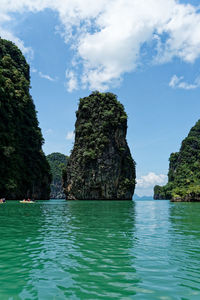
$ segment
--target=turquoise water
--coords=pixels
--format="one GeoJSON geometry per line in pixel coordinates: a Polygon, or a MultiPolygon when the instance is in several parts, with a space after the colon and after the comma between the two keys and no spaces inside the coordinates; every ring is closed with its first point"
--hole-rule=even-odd
{"type": "Polygon", "coordinates": [[[0,247],[0,299],[94,299],[160,299],[164,300],[173,299],[200,299],[200,203],[171,203],[167,201],[140,201],[136,202],[122,201],[117,202],[111,201],[78,202],[61,200],[52,200],[48,201],[39,201],[34,204],[21,204],[17,202],[10,202],[0,205],[0,220],[1,224],[0,247]]]}

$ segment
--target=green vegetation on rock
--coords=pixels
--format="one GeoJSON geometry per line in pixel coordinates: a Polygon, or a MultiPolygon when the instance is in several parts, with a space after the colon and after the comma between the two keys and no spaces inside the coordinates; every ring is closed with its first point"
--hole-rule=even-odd
{"type": "Polygon", "coordinates": [[[154,191],[154,199],[170,199],[173,201],[200,201],[200,119],[190,131],[188,135],[183,141],[179,152],[171,154],[169,161],[170,161],[169,167],[168,178],[168,183],[164,186],[155,186],[154,191]]]}
{"type": "Polygon", "coordinates": [[[52,153],[46,156],[49,163],[51,170],[52,175],[51,192],[50,197],[54,199],[61,199],[65,198],[65,195],[63,189],[62,177],[62,173],[67,164],[68,157],[63,154],[59,153],[52,153]]]}
{"type": "Polygon", "coordinates": [[[127,123],[127,117],[123,105],[119,102],[114,94],[110,93],[105,93],[93,92],[90,96],[80,99],[79,107],[76,113],[77,119],[75,126],[75,143],[66,169],[63,176],[64,182],[64,189],[67,199],[132,199],[135,186],[135,164],[133,160],[128,146],[126,141],[127,123]]]}
{"type": "Polygon", "coordinates": [[[42,150],[43,138],[39,127],[34,104],[29,93],[30,83],[29,66],[21,52],[13,43],[0,38],[0,197],[4,197],[12,199],[21,199],[24,197],[32,197],[36,199],[49,199],[51,177],[49,165],[42,150]]]}

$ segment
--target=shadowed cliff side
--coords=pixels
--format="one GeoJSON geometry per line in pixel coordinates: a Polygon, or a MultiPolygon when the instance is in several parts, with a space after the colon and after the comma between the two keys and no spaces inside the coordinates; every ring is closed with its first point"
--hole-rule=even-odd
{"type": "Polygon", "coordinates": [[[190,131],[188,135],[183,141],[179,152],[173,153],[170,156],[169,172],[168,173],[168,183],[164,186],[158,186],[158,185],[154,187],[154,199],[169,199],[172,201],[200,201],[200,119],[190,131]]]}
{"type": "Polygon", "coordinates": [[[68,158],[66,155],[56,152],[57,153],[52,153],[46,156],[49,163],[51,170],[52,175],[51,190],[50,198],[55,199],[64,199],[65,197],[65,195],[63,191],[62,174],[63,169],[67,167],[66,166],[68,158]]]}
{"type": "Polygon", "coordinates": [[[39,127],[34,104],[29,92],[30,82],[29,66],[21,52],[13,43],[0,38],[0,197],[5,197],[9,199],[21,199],[25,197],[32,197],[36,199],[49,199],[51,177],[49,165],[42,150],[43,138],[39,127]]]}
{"type": "Polygon", "coordinates": [[[80,99],[79,107],[76,113],[77,119],[75,126],[75,144],[68,162],[67,167],[63,174],[64,190],[67,199],[94,200],[131,200],[134,192],[135,184],[135,163],[132,158],[129,148],[126,141],[127,123],[127,116],[122,105],[112,93],[105,93],[93,92],[90,96],[80,99]]]}

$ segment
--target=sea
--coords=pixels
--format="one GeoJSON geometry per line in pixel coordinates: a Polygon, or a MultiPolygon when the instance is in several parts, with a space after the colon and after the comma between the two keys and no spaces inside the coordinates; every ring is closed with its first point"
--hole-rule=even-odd
{"type": "Polygon", "coordinates": [[[179,299],[185,300],[200,299],[200,203],[172,203],[166,200],[158,201],[154,200],[146,201],[77,201],[53,200],[39,201],[35,203],[19,203],[19,201],[8,201],[0,206],[0,299],[4,300],[33,299],[85,299],[121,299],[162,300],[179,299]]]}

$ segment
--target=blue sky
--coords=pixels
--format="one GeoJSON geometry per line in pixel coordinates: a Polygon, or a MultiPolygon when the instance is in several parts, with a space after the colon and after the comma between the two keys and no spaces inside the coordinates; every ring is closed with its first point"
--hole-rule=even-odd
{"type": "Polygon", "coordinates": [[[138,186],[135,192],[141,195],[151,195],[153,186],[157,184],[165,184],[168,170],[168,159],[171,152],[178,151],[182,140],[199,118],[200,104],[200,36],[200,14],[197,1],[153,0],[148,1],[138,0],[113,0],[107,1],[101,0],[96,4],[90,0],[85,0],[85,5],[79,0],[59,0],[53,5],[51,0],[20,0],[10,1],[2,0],[0,4],[0,36],[14,41],[21,49],[25,55],[31,67],[31,93],[38,112],[38,117],[45,141],[43,148],[46,154],[54,152],[60,152],[69,155],[73,145],[73,135],[75,116],[79,98],[86,96],[93,90],[97,89],[115,93],[123,104],[128,115],[128,132],[127,139],[133,157],[137,164],[137,174],[138,186]]]}

